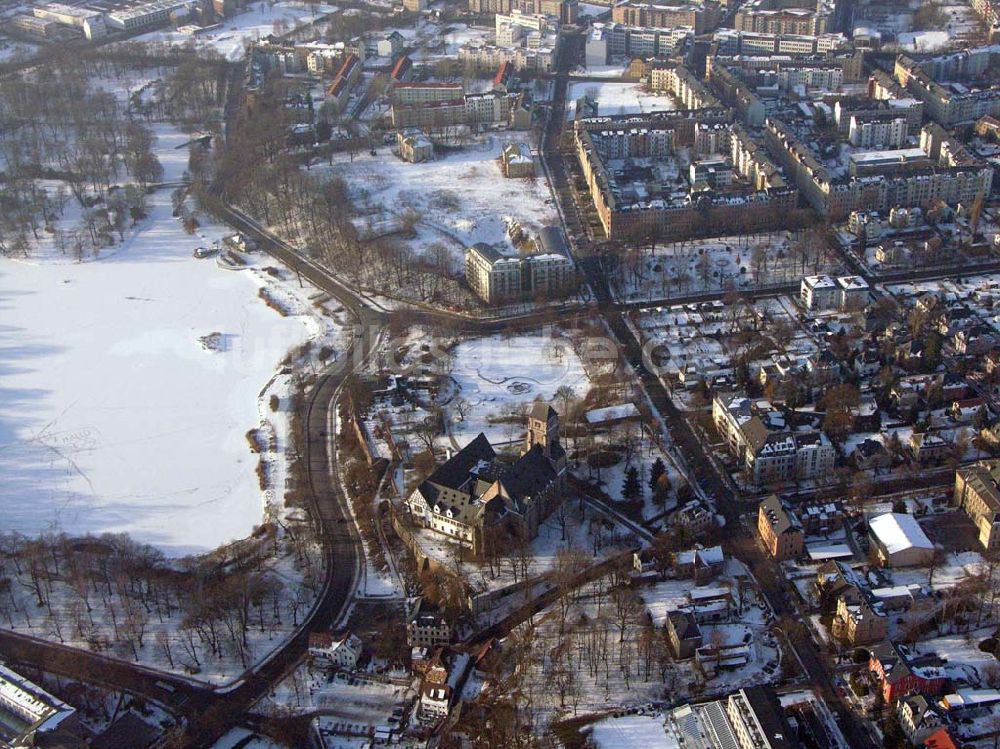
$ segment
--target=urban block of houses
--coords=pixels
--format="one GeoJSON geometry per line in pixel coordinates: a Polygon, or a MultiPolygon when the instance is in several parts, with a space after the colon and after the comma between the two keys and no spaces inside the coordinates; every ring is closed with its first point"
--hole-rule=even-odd
{"type": "Polygon", "coordinates": [[[539,525],[560,501],[566,470],[566,455],[559,438],[559,414],[543,401],[536,401],[528,415],[528,432],[521,455],[511,465],[500,461],[485,435],[481,433],[431,474],[409,497],[406,504],[413,522],[447,537],[477,554],[482,553],[487,537],[492,534],[511,534],[516,538],[531,539],[537,535],[539,525]]]}
{"type": "Polygon", "coordinates": [[[869,538],[873,555],[880,564],[887,567],[896,567],[919,566],[929,564],[933,558],[935,551],[934,545],[928,538],[913,515],[902,513],[884,513],[871,519],[869,523],[869,538]]]}

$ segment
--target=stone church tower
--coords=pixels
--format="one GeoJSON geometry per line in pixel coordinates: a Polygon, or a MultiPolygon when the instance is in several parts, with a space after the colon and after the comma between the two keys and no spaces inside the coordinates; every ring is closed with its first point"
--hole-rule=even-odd
{"type": "Polygon", "coordinates": [[[528,417],[528,433],[526,437],[526,443],[522,454],[526,453],[536,444],[540,446],[546,458],[553,460],[558,456],[553,453],[553,447],[557,447],[556,452],[561,453],[559,449],[559,441],[560,425],[558,412],[544,401],[535,401],[528,417]]]}

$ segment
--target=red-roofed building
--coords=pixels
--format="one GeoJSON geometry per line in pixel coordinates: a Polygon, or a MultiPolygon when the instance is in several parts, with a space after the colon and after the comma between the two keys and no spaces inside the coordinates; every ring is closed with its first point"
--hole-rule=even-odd
{"type": "Polygon", "coordinates": [[[958,749],[957,745],[951,737],[947,729],[942,727],[924,740],[924,745],[925,749],[958,749]]]}
{"type": "Polygon", "coordinates": [[[886,703],[890,704],[901,697],[918,693],[928,696],[938,695],[942,692],[947,681],[939,659],[935,656],[911,656],[893,642],[884,642],[872,648],[870,652],[869,670],[878,683],[886,703]]]}
{"type": "Polygon", "coordinates": [[[515,70],[514,65],[509,61],[505,61],[500,66],[493,80],[493,89],[507,92],[509,86],[514,76],[515,70]]]}
{"type": "Polygon", "coordinates": [[[390,75],[391,80],[395,82],[406,82],[410,80],[412,76],[412,61],[408,56],[404,55],[398,59],[393,68],[390,75]]]}

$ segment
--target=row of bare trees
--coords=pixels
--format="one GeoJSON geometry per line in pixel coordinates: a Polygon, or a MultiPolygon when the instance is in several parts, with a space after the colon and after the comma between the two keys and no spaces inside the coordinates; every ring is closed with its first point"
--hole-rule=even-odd
{"type": "Polygon", "coordinates": [[[60,534],[28,538],[15,534],[0,535],[0,622],[12,629],[24,629],[97,651],[106,651],[138,661],[152,659],[196,671],[227,656],[248,667],[255,657],[251,632],[272,639],[284,624],[297,625],[314,598],[321,564],[304,528],[277,541],[272,532],[262,533],[220,553],[171,561],[153,547],[133,541],[126,535],[75,538],[60,534]],[[291,587],[276,575],[269,561],[285,551],[301,571],[305,584],[291,587]]]}

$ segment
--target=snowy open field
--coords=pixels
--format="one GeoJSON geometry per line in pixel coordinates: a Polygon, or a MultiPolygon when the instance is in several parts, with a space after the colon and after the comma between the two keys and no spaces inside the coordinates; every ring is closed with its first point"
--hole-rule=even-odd
{"type": "Polygon", "coordinates": [[[565,386],[572,388],[579,399],[589,390],[589,381],[582,362],[575,352],[568,338],[538,332],[505,338],[499,335],[469,340],[459,344],[453,352],[452,377],[458,386],[458,395],[471,405],[463,420],[453,413],[449,421],[451,438],[462,447],[483,431],[492,442],[520,440],[527,429],[524,417],[515,418],[513,424],[494,422],[499,418],[528,409],[537,397],[551,402],[558,388],[565,386]]]}
{"type": "Polygon", "coordinates": [[[194,35],[173,31],[156,31],[138,36],[134,40],[142,42],[158,42],[176,46],[186,46],[193,43],[196,48],[212,48],[227,59],[234,61],[243,58],[246,43],[257,41],[273,33],[288,31],[339,10],[337,7],[321,3],[309,4],[289,0],[284,2],[259,2],[248,4],[244,12],[226,20],[216,28],[194,35]]]}
{"type": "Polygon", "coordinates": [[[486,140],[448,153],[429,162],[411,165],[399,159],[387,148],[379,149],[375,158],[366,153],[355,156],[352,163],[346,156],[334,163],[333,172],[345,180],[359,215],[381,216],[386,211],[399,215],[409,208],[420,215],[412,247],[422,254],[432,243],[442,243],[451,250],[455,271],[460,267],[467,247],[478,242],[504,244],[512,251],[506,224],[516,220],[529,235],[547,225],[559,223],[546,181],[540,176],[533,179],[507,179],[502,176],[497,159],[505,142],[528,140],[529,134],[512,132],[488,135],[486,140]]]}
{"type": "Polygon", "coordinates": [[[601,82],[588,81],[571,83],[567,95],[567,118],[574,118],[576,101],[584,96],[589,96],[598,102],[598,114],[602,116],[622,114],[645,113],[654,111],[677,110],[677,103],[670,95],[645,92],[643,83],[631,82],[601,82]]]}
{"type": "MultiPolygon", "coordinates": [[[[271,378],[291,349],[309,340],[335,346],[338,329],[333,319],[314,310],[310,297],[316,292],[273,277],[282,271],[264,272],[262,258],[243,271],[222,270],[213,260],[194,260],[192,250],[230,233],[220,225],[204,225],[197,236],[188,236],[171,213],[170,189],[162,189],[149,198],[149,216],[98,260],[81,263],[59,262],[43,251],[33,263],[0,259],[3,364],[0,368],[0,498],[5,508],[3,529],[32,534],[54,529],[77,533],[127,532],[174,555],[205,551],[248,534],[262,520],[265,500],[256,476],[257,458],[249,449],[245,432],[261,426],[281,432],[283,425],[269,425],[268,388],[287,386],[287,378],[271,378]],[[286,313],[283,317],[256,296],[264,286],[286,313]]],[[[169,179],[176,176],[187,151],[172,149],[182,136],[159,129],[158,151],[169,179]]]]}
{"type": "Polygon", "coordinates": [[[673,736],[667,734],[664,728],[664,719],[662,715],[627,715],[625,716],[608,718],[595,723],[590,732],[590,741],[599,749],[621,749],[631,747],[642,747],[646,749],[679,749],[679,745],[673,736]]]}

